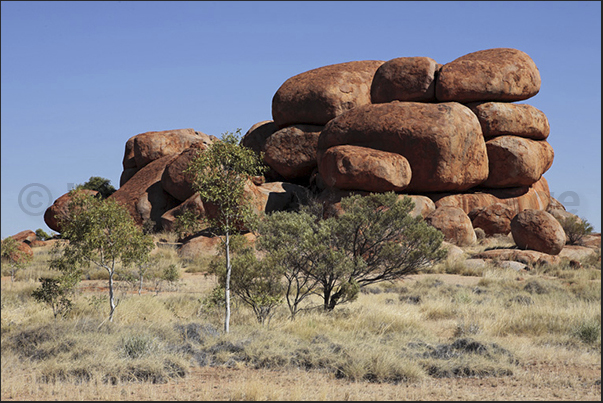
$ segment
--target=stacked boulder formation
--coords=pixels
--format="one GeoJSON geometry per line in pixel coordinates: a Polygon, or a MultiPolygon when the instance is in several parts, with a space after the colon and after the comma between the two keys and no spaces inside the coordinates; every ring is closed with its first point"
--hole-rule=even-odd
{"type": "MultiPolygon", "coordinates": [[[[272,119],[252,125],[240,142],[260,154],[269,168],[264,177],[248,182],[246,190],[258,213],[289,209],[312,191],[331,214],[337,214],[341,198],[348,195],[392,191],[415,202],[412,215],[425,217],[426,221],[443,232],[447,242],[465,247],[476,242],[476,229],[480,228],[487,236],[512,234],[520,248],[531,248],[552,255],[558,254],[565,242],[551,214],[569,214],[550,195],[548,185],[543,175],[553,164],[554,152],[547,140],[550,130],[545,113],[530,105],[516,102],[531,98],[540,91],[541,79],[537,67],[528,55],[516,49],[498,48],[470,53],[443,65],[428,57],[401,57],[386,61],[369,60],[348,62],[321,67],[291,77],[282,84],[272,99],[272,119]],[[516,217],[525,210],[537,212],[516,217]],[[534,230],[545,223],[547,230],[534,230]]],[[[192,158],[218,139],[192,129],[140,133],[126,142],[120,188],[110,196],[123,203],[140,226],[151,222],[156,230],[171,230],[177,216],[187,208],[201,215],[212,216],[212,209],[192,190],[191,179],[184,172],[192,158]]],[[[46,211],[45,220],[49,227],[60,232],[55,219],[69,197],[65,195],[46,211]]]]}
{"type": "Polygon", "coordinates": [[[319,191],[321,200],[334,205],[346,194],[393,191],[410,197],[421,206],[419,211],[430,223],[443,231],[449,241],[464,246],[475,242],[474,228],[481,228],[489,235],[510,233],[512,218],[525,209],[546,210],[551,202],[548,184],[542,175],[551,167],[555,153],[547,140],[550,130],[546,115],[532,105],[513,103],[531,98],[539,92],[541,83],[539,71],[529,55],[516,49],[498,48],[470,53],[442,66],[429,57],[402,57],[386,61],[356,61],[322,67],[299,74],[284,82],[272,99],[272,121],[259,122],[249,130],[241,143],[263,154],[274,178],[302,183],[319,191]]]}

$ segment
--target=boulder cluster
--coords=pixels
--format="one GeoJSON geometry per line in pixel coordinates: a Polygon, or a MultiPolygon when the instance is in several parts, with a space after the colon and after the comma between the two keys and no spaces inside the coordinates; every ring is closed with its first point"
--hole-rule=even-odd
{"type": "MultiPolygon", "coordinates": [[[[313,192],[332,214],[337,214],[341,198],[350,194],[394,191],[402,197],[409,196],[415,203],[414,215],[420,215],[444,233],[446,241],[460,247],[476,243],[478,227],[487,236],[512,234],[517,246],[556,256],[564,246],[565,236],[559,222],[549,213],[565,210],[550,195],[548,185],[543,175],[553,164],[554,152],[547,140],[550,130],[546,114],[531,105],[516,102],[531,98],[540,91],[541,79],[538,69],[528,54],[515,49],[497,48],[470,53],[443,65],[428,57],[401,57],[386,61],[369,60],[348,62],[321,67],[291,77],[282,84],[272,99],[272,119],[256,123],[245,134],[240,143],[258,153],[269,168],[265,176],[248,182],[247,191],[257,211],[267,212],[289,208],[308,191],[313,192]]],[[[191,129],[139,133],[126,142],[120,188],[110,196],[123,203],[140,226],[150,222],[158,230],[171,230],[176,217],[185,209],[192,209],[199,214],[211,215],[211,210],[192,188],[191,179],[183,172],[196,154],[219,139],[191,129]]],[[[48,208],[45,220],[49,227],[60,232],[55,217],[60,206],[55,205],[48,208]]]]}

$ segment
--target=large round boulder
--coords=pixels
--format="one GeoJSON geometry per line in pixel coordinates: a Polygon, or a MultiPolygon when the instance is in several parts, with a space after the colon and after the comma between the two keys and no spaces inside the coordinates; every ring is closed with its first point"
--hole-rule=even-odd
{"type": "Polygon", "coordinates": [[[115,199],[127,208],[128,211],[136,223],[141,226],[148,221],[151,220],[156,224],[156,229],[160,230],[161,222],[161,216],[167,211],[179,204],[180,202],[164,190],[161,184],[161,179],[167,165],[171,163],[179,155],[167,155],[151,162],[138,171],[133,177],[109,197],[115,199]]]}
{"type": "Polygon", "coordinates": [[[442,66],[440,70],[436,84],[436,99],[441,102],[453,101],[465,103],[480,101],[499,101],[510,102],[524,100],[534,96],[539,92],[541,84],[540,74],[533,60],[524,52],[509,48],[494,48],[470,53],[442,66]]]}
{"type": "Polygon", "coordinates": [[[319,138],[317,157],[319,164],[323,154],[328,148],[341,145],[355,145],[402,155],[408,160],[412,171],[412,178],[406,190],[411,193],[454,191],[464,191],[482,183],[488,176],[488,159],[485,143],[477,117],[469,108],[455,102],[436,104],[412,102],[393,102],[389,103],[368,105],[355,108],[330,121],[323,130],[319,138]]]}
{"type": "Polygon", "coordinates": [[[434,60],[428,57],[401,57],[387,61],[380,66],[375,73],[371,87],[371,99],[372,103],[387,103],[395,100],[402,101],[429,102],[435,102],[435,87],[436,73],[439,67],[438,63],[434,60]]]}
{"type": "Polygon", "coordinates": [[[201,143],[208,145],[214,141],[215,137],[207,135],[189,128],[190,129],[182,129],[162,131],[154,131],[142,133],[133,137],[132,147],[134,160],[137,168],[139,169],[145,166],[149,163],[162,157],[169,155],[179,154],[184,150],[197,143],[201,143]]]}
{"type": "MultiPolygon", "coordinates": [[[[278,126],[271,120],[267,120],[256,123],[252,126],[241,139],[241,145],[251,149],[259,156],[266,151],[266,142],[271,135],[278,131],[278,126]]],[[[265,178],[270,181],[282,181],[286,179],[279,174],[272,167],[268,166],[268,168],[264,174],[265,178]]]]}
{"type": "Polygon", "coordinates": [[[510,233],[511,229],[510,225],[511,221],[516,214],[515,210],[511,206],[500,203],[495,203],[488,206],[474,210],[469,214],[474,228],[481,228],[488,237],[497,234],[502,234],[506,235],[510,233]]]}
{"type": "Polygon", "coordinates": [[[428,195],[434,202],[436,207],[449,206],[459,207],[469,215],[475,209],[481,209],[496,203],[500,203],[511,207],[515,214],[526,209],[532,209],[545,210],[548,208],[550,199],[550,191],[546,180],[543,176],[539,181],[528,187],[528,186],[510,188],[492,189],[482,188],[463,193],[432,193],[428,195]]]}
{"type": "Polygon", "coordinates": [[[546,115],[538,109],[528,104],[518,104],[498,102],[482,102],[480,103],[471,103],[467,105],[477,116],[481,126],[484,137],[489,138],[504,135],[511,135],[528,138],[535,140],[545,140],[550,133],[550,126],[546,115]]]}
{"type": "Polygon", "coordinates": [[[200,222],[205,216],[205,210],[203,202],[198,193],[195,193],[179,205],[165,212],[161,217],[161,226],[163,231],[174,231],[177,218],[182,214],[187,211],[194,213],[198,217],[200,222]]]}
{"type": "Polygon", "coordinates": [[[69,216],[69,205],[73,198],[77,194],[90,195],[94,196],[98,194],[98,192],[94,190],[84,189],[80,189],[64,194],[54,201],[54,203],[46,209],[43,217],[46,224],[49,228],[60,233],[61,231],[60,221],[63,220],[69,216]]]}
{"type": "Polygon", "coordinates": [[[489,165],[489,175],[482,185],[486,187],[497,188],[528,186],[538,181],[551,166],[554,158],[554,152],[552,146],[544,140],[538,141],[520,137],[507,135],[493,138],[486,142],[489,165]]]}
{"type": "Polygon", "coordinates": [[[272,114],[274,122],[280,128],[296,124],[324,125],[333,118],[349,110],[362,105],[371,104],[370,90],[375,71],[385,62],[372,60],[365,60],[334,64],[314,69],[294,76],[285,81],[274,95],[272,102],[272,114]]]}
{"type": "Polygon", "coordinates": [[[318,139],[323,126],[309,125],[298,124],[286,127],[275,132],[267,138],[264,147],[265,151],[264,158],[265,163],[273,169],[286,180],[292,180],[300,178],[309,177],[317,165],[316,154],[318,139]]]}
{"type": "Polygon", "coordinates": [[[162,188],[179,201],[183,201],[192,196],[195,192],[192,186],[193,178],[190,173],[185,173],[193,159],[197,157],[198,153],[204,151],[207,147],[202,143],[197,143],[181,152],[173,161],[166,166],[161,178],[162,188]]]}
{"type": "Polygon", "coordinates": [[[35,232],[31,230],[25,230],[11,236],[12,238],[18,242],[23,242],[29,244],[30,244],[37,239],[37,236],[35,232]]]}
{"type": "Polygon", "coordinates": [[[566,236],[562,226],[550,213],[542,210],[527,209],[520,212],[515,216],[511,222],[511,233],[518,248],[534,250],[552,255],[558,255],[563,248],[566,242],[566,236]]]}
{"type": "Polygon", "coordinates": [[[351,190],[362,190],[372,192],[400,191],[407,187],[411,179],[411,170],[408,161],[402,155],[363,147],[348,145],[342,145],[329,148],[322,157],[319,169],[320,174],[327,186],[351,190]]]}
{"type": "Polygon", "coordinates": [[[461,209],[457,207],[442,207],[436,209],[433,213],[429,214],[425,219],[427,223],[441,231],[444,235],[444,240],[460,247],[473,245],[477,240],[471,221],[466,213],[461,209]]]}

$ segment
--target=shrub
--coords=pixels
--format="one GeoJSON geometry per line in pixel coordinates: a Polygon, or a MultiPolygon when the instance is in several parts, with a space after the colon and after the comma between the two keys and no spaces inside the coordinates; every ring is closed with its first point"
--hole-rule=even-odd
{"type": "Polygon", "coordinates": [[[586,219],[575,217],[577,216],[570,216],[559,220],[566,234],[566,244],[575,245],[579,244],[585,235],[590,235],[593,231],[593,227],[588,223],[586,219]]]}

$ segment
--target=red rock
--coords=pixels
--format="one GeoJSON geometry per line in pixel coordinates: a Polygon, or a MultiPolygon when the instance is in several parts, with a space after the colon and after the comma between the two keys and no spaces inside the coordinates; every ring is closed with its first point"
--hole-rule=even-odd
{"type": "Polygon", "coordinates": [[[370,60],[365,60],[330,65],[307,71],[292,77],[285,81],[274,95],[272,102],[272,112],[273,120],[279,128],[297,124],[325,125],[328,121],[341,114],[358,106],[370,104],[370,89],[375,71],[385,62],[370,60]]]}
{"type": "Polygon", "coordinates": [[[550,214],[542,210],[527,209],[520,212],[515,216],[511,222],[511,233],[516,244],[521,249],[529,249],[538,251],[552,255],[558,255],[563,248],[566,242],[566,236],[562,227],[556,219],[550,214]]]}
{"type": "Polygon", "coordinates": [[[548,120],[545,114],[538,109],[530,105],[495,102],[484,102],[482,103],[471,103],[467,105],[477,116],[481,126],[484,137],[487,138],[504,135],[511,135],[538,140],[545,140],[548,136],[550,132],[550,128],[548,120]]]}
{"type": "Polygon", "coordinates": [[[164,190],[161,185],[161,178],[167,165],[173,161],[179,155],[167,155],[153,161],[141,169],[127,182],[109,197],[115,199],[127,208],[130,214],[139,226],[150,219],[160,226],[161,220],[161,216],[167,211],[179,204],[179,201],[164,190]]]}
{"type": "Polygon", "coordinates": [[[483,208],[473,210],[469,215],[472,221],[473,228],[481,228],[487,236],[491,236],[495,234],[509,234],[511,230],[510,224],[512,219],[516,214],[515,209],[507,205],[499,203],[495,203],[483,208]]]}
{"type": "Polygon", "coordinates": [[[411,195],[401,194],[397,197],[401,198],[408,197],[412,200],[414,204],[414,208],[409,214],[414,217],[421,216],[424,218],[436,210],[436,207],[432,200],[426,196],[418,195],[411,195]]]}
{"type": "MultiPolygon", "coordinates": [[[[220,237],[214,236],[198,235],[186,241],[178,250],[178,254],[181,258],[188,259],[193,259],[202,256],[215,256],[222,245],[222,241],[220,237]]],[[[247,233],[242,235],[251,243],[255,242],[256,236],[252,233],[247,233]]]]}
{"type": "Polygon", "coordinates": [[[191,196],[186,200],[177,206],[165,212],[161,217],[161,226],[164,231],[170,232],[174,230],[174,225],[178,216],[185,211],[189,210],[195,213],[201,219],[205,217],[205,210],[203,202],[200,197],[201,196],[197,193],[191,196]]]}
{"type": "Polygon", "coordinates": [[[436,207],[449,206],[461,207],[468,215],[472,210],[486,207],[496,203],[500,203],[511,207],[516,214],[525,209],[531,209],[546,210],[549,204],[550,196],[549,188],[546,180],[543,176],[539,181],[530,186],[512,188],[496,189],[492,189],[482,188],[465,193],[452,194],[448,193],[432,193],[427,195],[434,201],[436,207]]]}
{"type": "Polygon", "coordinates": [[[473,258],[490,259],[498,261],[506,261],[506,260],[519,262],[528,265],[550,264],[551,265],[561,263],[561,258],[556,255],[551,255],[541,252],[533,250],[505,249],[493,249],[491,250],[487,250],[476,254],[472,256],[473,258]]]}
{"type": "Polygon", "coordinates": [[[178,200],[182,201],[186,200],[194,194],[195,192],[192,186],[193,178],[191,175],[184,172],[189,166],[192,160],[196,158],[199,152],[203,152],[206,148],[206,145],[202,143],[197,143],[181,152],[172,162],[167,165],[161,179],[161,184],[164,190],[178,200]]]}
{"type": "Polygon", "coordinates": [[[372,103],[387,103],[395,100],[402,101],[429,102],[435,102],[435,78],[438,66],[436,61],[428,57],[401,57],[387,61],[380,66],[375,73],[371,87],[371,99],[372,103]]]}
{"type": "Polygon", "coordinates": [[[19,242],[24,242],[30,244],[37,239],[37,236],[35,232],[31,230],[25,230],[11,236],[13,239],[19,242]]]}
{"type": "Polygon", "coordinates": [[[405,191],[411,193],[454,191],[464,191],[482,183],[488,177],[488,161],[485,143],[477,117],[470,109],[458,103],[431,104],[412,102],[393,102],[384,104],[375,104],[358,107],[330,121],[323,130],[319,138],[317,156],[319,164],[323,154],[328,148],[340,145],[355,145],[398,154],[408,159],[412,172],[412,178],[405,191]]]}
{"type": "MultiPolygon", "coordinates": [[[[241,139],[241,145],[242,145],[251,149],[259,156],[266,151],[265,145],[268,138],[279,129],[272,119],[254,124],[241,139]]],[[[268,168],[264,174],[265,178],[271,181],[283,181],[286,179],[276,172],[272,167],[268,166],[268,168]]]]}
{"type": "Polygon", "coordinates": [[[480,101],[503,101],[510,102],[524,100],[534,96],[540,91],[541,79],[538,69],[532,59],[524,52],[509,48],[496,48],[470,53],[442,66],[439,73],[436,84],[436,97],[439,102],[453,101],[465,103],[480,101]]]}
{"type": "Polygon", "coordinates": [[[136,167],[139,169],[145,166],[152,161],[168,155],[180,154],[184,150],[190,147],[194,144],[201,143],[209,146],[216,138],[191,129],[176,129],[178,130],[156,131],[148,132],[139,134],[133,137],[133,150],[136,167]]]}
{"type": "Polygon", "coordinates": [[[457,207],[440,207],[426,217],[425,220],[427,223],[441,231],[444,235],[444,240],[460,247],[473,245],[477,240],[471,221],[465,212],[461,209],[457,207]]]}
{"type": "Polygon", "coordinates": [[[489,168],[489,176],[481,185],[485,187],[498,188],[528,186],[538,181],[545,172],[551,167],[554,157],[554,152],[549,143],[543,140],[537,141],[515,136],[499,136],[487,141],[486,146],[488,154],[489,168]]]}
{"type": "Polygon", "coordinates": [[[94,190],[83,189],[72,192],[74,193],[69,192],[61,196],[54,201],[53,205],[49,206],[45,212],[44,217],[44,221],[49,228],[60,233],[61,231],[59,221],[66,218],[69,213],[69,204],[75,194],[95,195],[99,193],[94,190]]]}
{"type": "Polygon", "coordinates": [[[411,170],[408,161],[402,155],[368,148],[349,145],[330,147],[323,155],[319,169],[320,174],[327,186],[350,190],[362,190],[372,192],[400,191],[407,187],[411,179],[411,170]]]}
{"type": "Polygon", "coordinates": [[[121,175],[120,178],[120,187],[124,185],[130,178],[134,176],[134,174],[140,169],[136,168],[128,168],[123,170],[121,175]]]}
{"type": "Polygon", "coordinates": [[[273,169],[287,181],[310,176],[317,165],[316,158],[316,149],[319,136],[323,126],[307,125],[298,124],[286,127],[275,132],[266,139],[264,159],[265,163],[273,169]]]}

